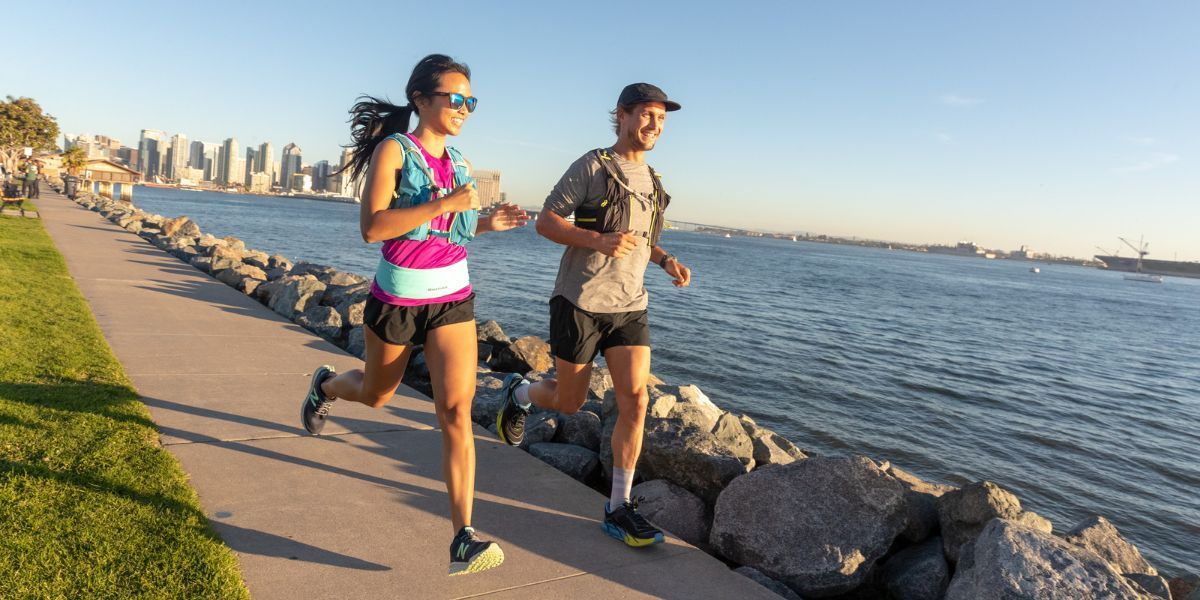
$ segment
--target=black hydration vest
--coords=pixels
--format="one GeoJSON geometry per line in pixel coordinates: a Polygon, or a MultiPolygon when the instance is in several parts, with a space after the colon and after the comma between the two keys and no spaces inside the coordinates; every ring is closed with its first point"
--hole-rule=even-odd
{"type": "MultiPolygon", "coordinates": [[[[636,200],[624,174],[614,162],[616,158],[606,149],[596,149],[593,153],[606,172],[606,192],[602,198],[586,198],[575,211],[575,227],[602,233],[629,231],[631,207],[630,203],[636,200]]],[[[661,236],[664,220],[663,215],[670,201],[670,197],[663,188],[660,175],[649,165],[654,191],[651,196],[651,224],[649,232],[632,232],[636,235],[647,237],[652,247],[657,245],[661,236]]]]}

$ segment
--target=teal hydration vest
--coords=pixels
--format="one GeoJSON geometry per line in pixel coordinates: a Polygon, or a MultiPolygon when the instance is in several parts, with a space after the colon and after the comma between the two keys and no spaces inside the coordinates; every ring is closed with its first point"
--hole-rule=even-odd
{"type": "MultiPolygon", "coordinates": [[[[421,149],[406,135],[398,133],[388,136],[400,144],[404,151],[404,160],[400,176],[397,182],[390,208],[410,208],[449,194],[454,188],[438,188],[433,172],[425,160],[421,149]]],[[[448,230],[433,229],[429,221],[396,238],[423,241],[431,235],[446,238],[451,244],[464,245],[474,239],[478,222],[478,210],[454,213],[448,230]]],[[[447,146],[446,150],[452,161],[454,172],[454,186],[460,186],[475,181],[469,174],[466,161],[455,148],[447,146]]]]}

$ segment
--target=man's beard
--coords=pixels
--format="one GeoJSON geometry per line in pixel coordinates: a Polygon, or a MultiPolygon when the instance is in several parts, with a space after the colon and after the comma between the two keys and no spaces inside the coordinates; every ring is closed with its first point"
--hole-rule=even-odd
{"type": "Polygon", "coordinates": [[[648,144],[641,139],[640,130],[633,130],[627,135],[627,139],[633,149],[644,152],[652,150],[657,140],[657,136],[651,140],[648,144]]]}

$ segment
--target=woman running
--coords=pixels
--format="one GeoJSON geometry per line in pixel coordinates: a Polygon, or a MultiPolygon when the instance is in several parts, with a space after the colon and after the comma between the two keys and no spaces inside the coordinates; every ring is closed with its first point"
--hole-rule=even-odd
{"type": "Polygon", "coordinates": [[[377,409],[389,401],[402,378],[413,347],[422,344],[430,371],[437,417],[442,431],[442,457],[454,534],[450,549],[449,575],[479,572],[502,564],[504,556],[497,543],[480,540],[471,525],[475,467],[475,454],[471,415],[478,356],[473,292],[468,277],[466,243],[479,233],[512,229],[527,224],[525,213],[512,204],[499,205],[487,218],[478,217],[479,200],[470,175],[471,167],[458,151],[446,145],[446,137],[458,134],[478,101],[471,94],[469,67],[437,53],[419,61],[406,86],[407,106],[397,106],[366,96],[351,109],[353,157],[347,166],[355,178],[367,173],[359,227],[367,243],[382,242],[382,254],[364,311],[365,368],[337,374],[328,365],[317,368],[302,410],[303,425],[311,434],[318,434],[335,399],[359,402],[377,409]],[[411,114],[418,115],[417,128],[408,133],[411,114]]]}

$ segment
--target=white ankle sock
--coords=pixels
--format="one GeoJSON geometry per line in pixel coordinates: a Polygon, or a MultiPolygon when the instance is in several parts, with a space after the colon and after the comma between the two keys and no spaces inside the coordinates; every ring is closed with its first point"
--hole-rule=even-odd
{"type": "Polygon", "coordinates": [[[531,403],[529,392],[530,384],[528,383],[518,385],[514,391],[514,396],[517,402],[522,408],[527,409],[530,407],[531,403]]]}
{"type": "Polygon", "coordinates": [[[622,503],[629,501],[633,484],[634,474],[634,469],[613,468],[612,489],[610,494],[609,505],[610,511],[620,507],[622,503]]]}

